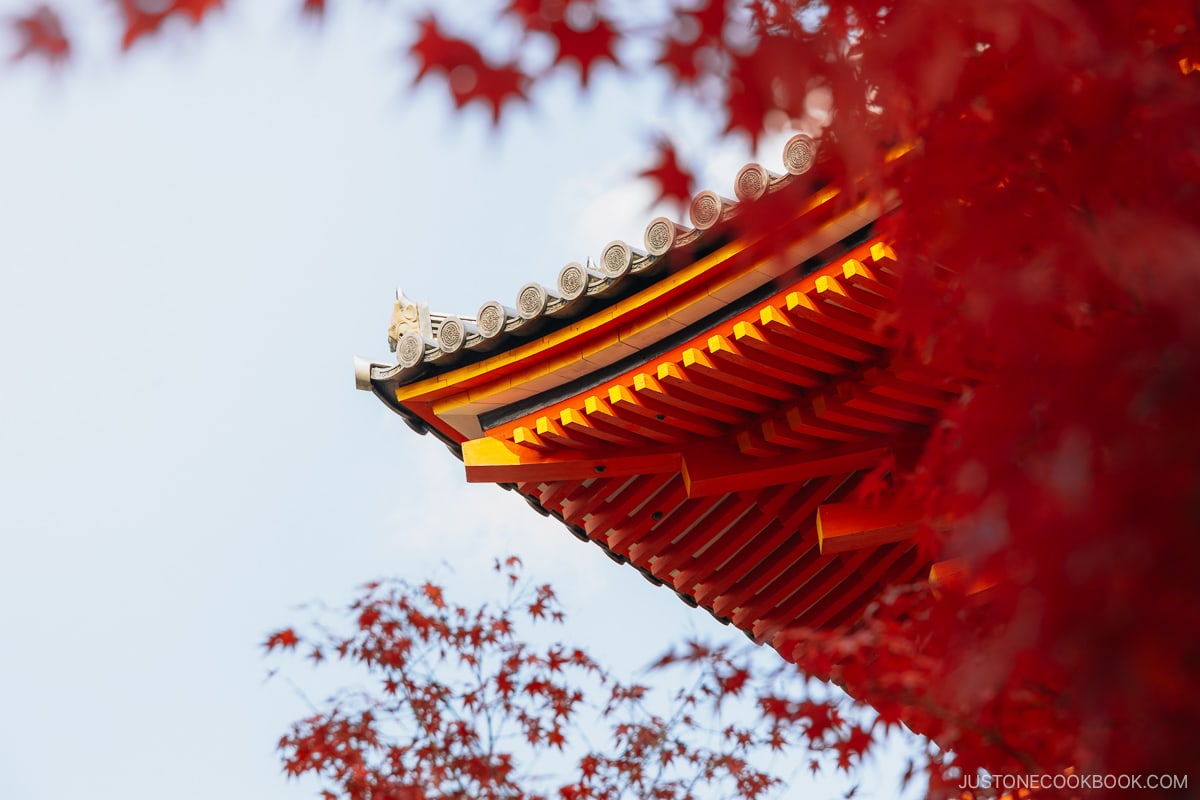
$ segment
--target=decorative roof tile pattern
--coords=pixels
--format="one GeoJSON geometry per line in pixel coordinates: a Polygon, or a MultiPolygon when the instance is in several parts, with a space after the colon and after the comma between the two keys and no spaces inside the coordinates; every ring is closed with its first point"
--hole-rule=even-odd
{"type": "MultiPolygon", "coordinates": [[[[737,216],[745,207],[794,183],[796,178],[810,171],[815,159],[817,143],[808,135],[800,132],[787,141],[782,154],[787,173],[774,174],[755,162],[744,166],[735,178],[736,201],[708,190],[694,195],[689,210],[691,229],[662,216],[651,220],[644,231],[644,250],[619,240],[605,245],[596,263],[569,263],[560,270],[553,290],[534,281],[521,287],[512,308],[497,299],[483,303],[473,318],[425,312],[425,324],[405,330],[404,319],[411,315],[413,303],[399,294],[389,341],[400,367],[386,376],[394,382],[405,383],[454,366],[470,355],[482,355],[544,330],[546,321],[575,319],[586,311],[594,299],[624,296],[640,287],[639,278],[655,277],[656,268],[666,266],[672,253],[679,253],[696,244],[707,232],[737,216]]],[[[694,256],[690,252],[675,262],[682,263],[694,256]]]]}

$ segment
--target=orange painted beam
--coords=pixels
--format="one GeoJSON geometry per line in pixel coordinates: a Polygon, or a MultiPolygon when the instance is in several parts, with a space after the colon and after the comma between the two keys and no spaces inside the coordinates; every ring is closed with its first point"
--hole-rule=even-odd
{"type": "Polygon", "coordinates": [[[936,595],[942,590],[952,588],[959,589],[968,596],[982,593],[994,587],[999,581],[993,576],[982,574],[976,574],[964,560],[956,558],[951,558],[934,564],[930,567],[928,579],[936,595]]]}
{"type": "Polygon", "coordinates": [[[690,497],[694,497],[760,488],[871,468],[878,464],[889,452],[889,447],[876,444],[836,448],[815,452],[788,453],[774,457],[756,458],[744,455],[735,449],[723,446],[697,448],[684,453],[682,468],[685,486],[690,497]]]}
{"type": "MultiPolygon", "coordinates": [[[[746,353],[753,352],[761,362],[779,365],[786,369],[786,365],[813,371],[818,374],[843,374],[854,368],[855,362],[794,339],[789,339],[776,334],[768,335],[761,323],[739,322],[733,326],[733,342],[746,353]]],[[[782,319],[782,314],[776,310],[775,314],[782,319]]],[[[765,316],[760,311],[760,320],[765,316]]],[[[769,312],[766,317],[771,318],[769,312]]]]}
{"type": "Polygon", "coordinates": [[[890,337],[874,330],[875,323],[872,318],[847,310],[832,301],[838,296],[828,284],[823,284],[825,290],[815,289],[810,293],[792,292],[785,297],[786,313],[796,323],[805,322],[812,326],[819,335],[825,337],[829,334],[839,334],[868,345],[886,349],[892,344],[890,337]]]}
{"type": "Polygon", "coordinates": [[[834,330],[824,323],[822,316],[816,312],[805,296],[793,291],[785,298],[792,316],[778,308],[769,305],[760,310],[760,327],[769,342],[773,339],[782,346],[795,348],[797,352],[803,353],[807,347],[810,352],[826,353],[854,363],[876,359],[883,353],[880,348],[864,343],[840,330],[834,330]]]}
{"type": "Polygon", "coordinates": [[[843,278],[848,284],[862,289],[890,300],[894,300],[896,295],[895,286],[897,282],[896,275],[879,268],[868,267],[860,260],[852,258],[843,262],[843,278]]]}
{"type": "Polygon", "coordinates": [[[617,451],[578,451],[564,448],[550,453],[537,452],[509,441],[486,437],[463,442],[462,449],[467,481],[476,483],[537,482],[578,480],[671,472],[680,470],[680,454],[675,451],[650,452],[624,449],[617,451]]]}
{"type": "MultiPolygon", "coordinates": [[[[657,367],[657,380],[672,397],[684,398],[703,409],[706,415],[738,423],[748,414],[763,413],[772,407],[772,402],[750,388],[741,388],[712,380],[718,371],[714,369],[706,376],[693,369],[685,369],[673,362],[663,362],[657,367]],[[726,417],[717,417],[718,409],[726,409],[726,417]]],[[[693,355],[700,352],[693,350],[693,355]]]]}
{"type": "Polygon", "coordinates": [[[705,420],[697,420],[663,403],[658,403],[645,389],[646,381],[651,380],[648,375],[641,374],[634,377],[635,385],[638,378],[642,379],[643,389],[635,393],[620,384],[609,389],[609,402],[615,414],[623,419],[632,420],[663,433],[688,439],[697,434],[705,437],[721,435],[727,429],[722,425],[705,420]]]}
{"type": "MultiPolygon", "coordinates": [[[[778,385],[812,388],[826,385],[828,381],[825,373],[794,363],[786,362],[781,366],[775,357],[761,349],[745,348],[739,343],[723,335],[711,335],[708,340],[708,351],[713,361],[721,364],[723,369],[731,374],[738,374],[756,386],[765,380],[774,382],[778,385]]],[[[742,341],[760,342],[744,332],[755,329],[740,322],[743,332],[742,341]]],[[[797,392],[791,390],[777,399],[786,399],[797,392]]]]}
{"type": "Polygon", "coordinates": [[[682,419],[697,418],[702,422],[717,422],[729,424],[741,423],[748,417],[746,413],[713,401],[710,397],[704,397],[688,392],[687,383],[674,363],[663,363],[658,370],[671,377],[670,385],[662,383],[655,377],[642,373],[635,375],[633,382],[634,395],[644,406],[664,411],[670,416],[682,419]]]}
{"type": "MultiPolygon", "coordinates": [[[[754,399],[768,398],[779,401],[793,399],[798,393],[795,387],[781,375],[771,375],[760,369],[756,374],[737,361],[731,345],[723,358],[713,359],[708,353],[696,348],[690,348],[682,354],[681,362],[684,372],[693,382],[713,388],[725,395],[747,393],[754,399]]],[[[709,345],[719,337],[710,337],[709,345]]],[[[819,385],[814,380],[807,385],[819,385]]]]}
{"type": "Polygon", "coordinates": [[[588,438],[605,443],[623,446],[640,445],[639,437],[630,435],[624,431],[616,430],[612,427],[596,423],[601,421],[599,416],[587,416],[574,408],[566,408],[559,414],[559,421],[562,427],[568,434],[584,439],[588,438]]]}
{"type": "Polygon", "coordinates": [[[921,516],[919,511],[910,507],[886,505],[871,507],[849,502],[822,505],[817,511],[816,524],[819,545],[823,554],[831,554],[874,547],[911,538],[917,532],[921,516]]]}
{"type": "Polygon", "coordinates": [[[550,481],[540,483],[547,487],[539,493],[539,501],[543,508],[549,511],[559,511],[562,504],[577,487],[577,482],[571,481],[550,481]]]}
{"type": "Polygon", "coordinates": [[[738,606],[730,616],[736,626],[744,630],[750,628],[752,623],[765,617],[772,616],[772,612],[778,605],[799,592],[805,591],[805,586],[837,561],[836,557],[821,556],[814,545],[784,570],[780,571],[773,571],[772,579],[761,584],[761,588],[756,587],[753,596],[738,606]]]}
{"type": "Polygon", "coordinates": [[[546,442],[534,431],[527,427],[522,426],[516,429],[513,434],[513,441],[517,444],[535,451],[544,452],[548,452],[554,449],[553,445],[546,442]]]}
{"type": "Polygon", "coordinates": [[[816,417],[820,420],[871,432],[876,434],[897,435],[913,427],[916,423],[908,423],[878,414],[848,407],[841,398],[824,396],[813,397],[812,410],[816,417]]]}
{"type": "Polygon", "coordinates": [[[666,444],[676,444],[686,441],[688,437],[684,432],[659,424],[655,424],[649,420],[615,409],[611,403],[596,395],[585,398],[584,411],[588,420],[598,428],[619,432],[666,444]]]}
{"type": "Polygon", "coordinates": [[[810,402],[807,408],[801,405],[789,409],[784,415],[782,420],[786,429],[797,435],[815,437],[820,439],[846,443],[861,442],[868,438],[867,431],[820,418],[812,411],[810,402]]]}
{"type": "Polygon", "coordinates": [[[874,414],[904,422],[923,425],[931,425],[936,419],[936,412],[926,407],[912,404],[875,393],[868,388],[856,384],[844,383],[838,386],[837,395],[846,408],[874,414]]]}
{"type": "Polygon", "coordinates": [[[817,278],[816,289],[821,302],[830,303],[839,308],[872,320],[891,308],[891,303],[884,298],[872,294],[829,275],[823,275],[817,278]]]}

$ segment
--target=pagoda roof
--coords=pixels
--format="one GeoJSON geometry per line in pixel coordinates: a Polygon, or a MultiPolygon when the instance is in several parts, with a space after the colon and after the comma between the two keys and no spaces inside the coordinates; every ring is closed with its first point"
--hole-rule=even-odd
{"type": "Polygon", "coordinates": [[[467,481],[493,482],[520,493],[537,512],[559,518],[573,533],[760,641],[782,648],[790,629],[837,624],[855,618],[883,587],[929,574],[913,538],[919,514],[912,509],[857,506],[852,495],[861,478],[888,458],[919,443],[942,411],[957,400],[971,378],[900,358],[889,323],[899,265],[890,244],[872,231],[885,206],[826,187],[809,173],[813,140],[801,135],[790,140],[784,164],[799,165],[792,150],[807,148],[808,163],[779,176],[750,163],[738,174],[738,202],[703,191],[692,200],[690,229],[660,217],[647,225],[644,253],[618,241],[607,246],[595,272],[574,263],[562,268],[556,293],[534,283],[522,287],[514,310],[486,302],[474,318],[436,315],[400,296],[390,332],[398,364],[357,364],[356,378],[421,432],[432,432],[464,461],[467,481]]]}
{"type": "MultiPolygon", "coordinates": [[[[776,173],[755,162],[744,165],[734,178],[735,200],[706,189],[694,195],[688,207],[689,226],[660,215],[646,224],[641,247],[615,239],[604,247],[597,261],[571,262],[561,268],[551,288],[535,280],[521,285],[511,306],[500,300],[485,301],[472,315],[431,312],[426,304],[397,293],[388,338],[396,364],[359,364],[358,385],[365,390],[372,385],[402,386],[467,365],[562,329],[640,291],[647,286],[668,279],[740,238],[745,214],[783,213],[785,227],[810,229],[812,234],[783,258],[771,258],[778,264],[799,258],[811,269],[845,249],[845,242],[863,239],[882,211],[877,203],[854,203],[825,185],[819,170],[813,173],[818,143],[803,132],[790,138],[782,150],[783,173],[776,173]]],[[[704,311],[726,306],[748,290],[780,277],[761,267],[719,298],[703,305],[704,311]]],[[[788,235],[779,231],[767,241],[788,235]]],[[[702,308],[693,303],[690,314],[702,308]]]]}

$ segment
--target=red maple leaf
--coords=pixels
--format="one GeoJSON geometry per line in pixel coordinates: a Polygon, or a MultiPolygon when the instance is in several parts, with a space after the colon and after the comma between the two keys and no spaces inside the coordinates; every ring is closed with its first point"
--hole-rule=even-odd
{"type": "Polygon", "coordinates": [[[554,61],[554,65],[573,60],[579,67],[581,84],[586,87],[592,67],[604,60],[617,65],[614,47],[618,34],[610,22],[598,13],[583,24],[574,24],[566,18],[551,24],[548,29],[549,34],[557,41],[558,50],[554,61]]]}
{"type": "Polygon", "coordinates": [[[223,5],[223,0],[175,0],[164,6],[160,3],[151,3],[146,0],[119,0],[125,24],[125,31],[122,42],[122,47],[127,50],[140,38],[157,32],[167,19],[176,15],[185,17],[193,24],[199,24],[207,13],[223,5]]]}
{"type": "Polygon", "coordinates": [[[658,186],[657,200],[677,203],[682,211],[690,201],[694,180],[694,175],[680,164],[674,146],[664,138],[657,143],[659,159],[655,165],[641,172],[639,176],[656,182],[658,186]]]}
{"type": "Polygon", "coordinates": [[[293,629],[287,628],[278,631],[270,635],[264,644],[265,649],[270,652],[277,647],[284,649],[294,649],[299,642],[299,638],[293,629]]]}
{"type": "Polygon", "coordinates": [[[486,66],[482,71],[472,75],[468,73],[460,86],[456,80],[459,76],[457,72],[451,79],[452,89],[456,104],[460,108],[475,100],[481,100],[491,107],[493,124],[498,124],[503,106],[511,100],[526,100],[525,89],[529,77],[513,63],[500,66],[486,66]]]}
{"type": "Polygon", "coordinates": [[[475,100],[481,100],[491,106],[493,122],[498,124],[502,107],[511,99],[524,100],[528,76],[513,62],[497,65],[490,64],[473,43],[444,33],[435,16],[429,15],[418,21],[418,38],[409,49],[418,62],[418,70],[413,83],[418,83],[433,73],[441,73],[447,78],[452,97],[458,109],[475,100]]]}
{"type": "Polygon", "coordinates": [[[703,61],[700,57],[702,51],[710,49],[697,47],[695,41],[686,41],[673,37],[668,37],[665,42],[662,53],[655,62],[672,73],[676,83],[684,85],[691,85],[696,83],[706,72],[702,65],[703,61]]]}
{"type": "Polygon", "coordinates": [[[440,73],[447,77],[458,67],[480,68],[483,64],[483,56],[472,43],[462,39],[446,35],[436,17],[431,14],[417,20],[418,32],[417,40],[410,48],[411,53],[418,61],[418,70],[413,83],[418,83],[431,74],[440,73]]]}
{"type": "Polygon", "coordinates": [[[29,14],[12,18],[11,25],[22,42],[12,57],[14,62],[34,54],[42,55],[53,63],[64,62],[69,55],[70,47],[69,42],[64,33],[60,18],[55,11],[45,5],[39,5],[29,14]]]}
{"type": "Polygon", "coordinates": [[[427,582],[421,586],[421,591],[434,607],[440,609],[445,608],[445,602],[443,598],[443,593],[441,588],[429,582],[427,582]]]}
{"type": "Polygon", "coordinates": [[[844,759],[848,764],[851,758],[857,758],[860,762],[863,756],[873,743],[873,738],[870,732],[859,726],[853,726],[844,738],[835,745],[839,755],[839,765],[844,759]]]}
{"type": "Polygon", "coordinates": [[[560,728],[556,724],[548,733],[546,737],[547,742],[552,746],[556,747],[560,750],[564,750],[565,738],[560,728]]]}
{"type": "Polygon", "coordinates": [[[805,727],[805,732],[808,737],[815,741],[824,737],[826,731],[835,729],[838,724],[838,718],[833,707],[827,703],[807,700],[798,704],[798,709],[795,715],[796,718],[808,718],[811,722],[805,727]]]}
{"type": "Polygon", "coordinates": [[[304,15],[320,18],[323,17],[326,11],[326,0],[303,0],[301,11],[304,15]]]}
{"type": "Polygon", "coordinates": [[[743,669],[735,669],[729,674],[721,677],[718,679],[720,690],[724,693],[735,696],[741,693],[750,677],[749,671],[743,669]]]}

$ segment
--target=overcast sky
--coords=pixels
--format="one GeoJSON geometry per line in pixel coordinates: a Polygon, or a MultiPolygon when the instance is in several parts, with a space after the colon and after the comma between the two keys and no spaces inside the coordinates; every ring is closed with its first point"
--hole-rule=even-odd
{"type": "MultiPolygon", "coordinates": [[[[395,286],[439,311],[469,315],[489,298],[512,304],[519,286],[533,279],[551,285],[562,264],[594,255],[613,237],[638,242],[651,210],[649,188],[630,179],[649,160],[652,131],[707,121],[661,111],[664,86],[634,86],[601,69],[597,97],[579,100],[563,80],[493,131],[484,108],[453,116],[441,92],[409,89],[411,70],[397,55],[411,32],[368,2],[314,30],[294,19],[295,3],[258,1],[218,15],[197,34],[173,35],[116,56],[117,32],[102,18],[84,28],[79,59],[56,75],[36,65],[0,68],[0,747],[0,799],[312,798],[314,786],[284,781],[274,746],[306,708],[286,681],[267,681],[260,645],[267,632],[297,619],[296,605],[309,600],[342,601],[358,584],[382,574],[439,580],[468,595],[495,556],[518,552],[533,576],[558,586],[573,624],[604,658],[624,666],[641,665],[682,634],[723,635],[719,626],[497,488],[464,484],[461,465],[435,440],[415,436],[371,395],[353,391],[353,355],[388,361],[386,330],[395,286]]],[[[736,146],[694,151],[725,195],[747,153],[736,146]]],[[[0,0],[5,15],[28,4],[0,0]]]]}

